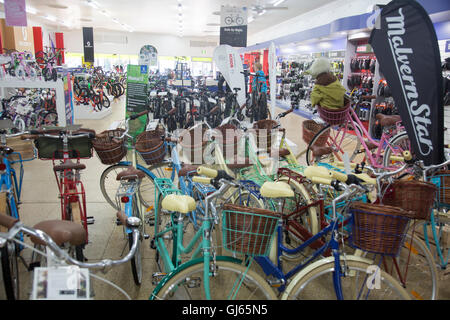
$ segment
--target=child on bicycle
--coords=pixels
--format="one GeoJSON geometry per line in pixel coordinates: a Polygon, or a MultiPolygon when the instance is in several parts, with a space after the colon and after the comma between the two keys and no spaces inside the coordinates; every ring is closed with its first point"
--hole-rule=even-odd
{"type": "Polygon", "coordinates": [[[311,104],[313,106],[319,105],[323,107],[336,110],[344,108],[344,98],[346,90],[337,78],[331,71],[331,65],[328,59],[324,58],[317,58],[306,73],[311,75],[315,80],[315,84],[310,96],[311,104]]]}

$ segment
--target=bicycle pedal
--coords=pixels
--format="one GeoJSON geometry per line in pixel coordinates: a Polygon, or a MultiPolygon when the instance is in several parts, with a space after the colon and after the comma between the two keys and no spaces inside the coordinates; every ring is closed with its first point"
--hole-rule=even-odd
{"type": "Polygon", "coordinates": [[[156,286],[167,274],[167,273],[160,272],[156,272],[152,274],[152,284],[156,286]]]}
{"type": "Polygon", "coordinates": [[[87,217],[86,221],[87,219],[87,224],[90,225],[94,224],[95,222],[95,221],[94,217],[87,217]]]}
{"type": "Polygon", "coordinates": [[[122,225],[122,223],[117,217],[116,221],[116,225],[118,226],[122,225]]]}
{"type": "Polygon", "coordinates": [[[150,238],[150,235],[146,234],[145,235],[144,233],[143,238],[146,240],[150,238]]]}

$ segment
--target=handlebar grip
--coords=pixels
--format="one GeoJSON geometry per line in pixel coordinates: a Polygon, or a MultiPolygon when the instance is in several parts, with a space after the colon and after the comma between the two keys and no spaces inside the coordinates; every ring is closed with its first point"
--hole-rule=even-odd
{"type": "Polygon", "coordinates": [[[392,161],[399,162],[404,162],[405,160],[405,158],[401,156],[390,156],[390,160],[392,161]]]}
{"type": "Polygon", "coordinates": [[[193,182],[195,182],[205,184],[211,184],[211,181],[214,179],[206,177],[195,176],[193,177],[192,178],[193,182]]]}
{"type": "Polygon", "coordinates": [[[209,168],[201,166],[197,168],[197,172],[199,175],[203,175],[209,178],[216,178],[218,174],[218,171],[214,169],[209,168]]]}
{"type": "Polygon", "coordinates": [[[0,214],[0,225],[5,227],[9,229],[11,229],[15,224],[19,222],[19,220],[11,216],[6,215],[4,214],[0,214]]]}
{"type": "Polygon", "coordinates": [[[210,115],[215,113],[221,108],[219,106],[215,106],[214,109],[213,107],[209,113],[210,115]]]}
{"type": "Polygon", "coordinates": [[[340,181],[341,182],[346,182],[348,180],[348,176],[347,174],[336,171],[331,171],[332,175],[333,178],[340,181]]]}
{"type": "Polygon", "coordinates": [[[329,179],[320,177],[312,177],[311,179],[312,183],[319,184],[321,184],[330,185],[331,187],[332,179],[329,179]]]}
{"type": "Polygon", "coordinates": [[[132,120],[134,120],[144,115],[148,114],[148,110],[144,111],[143,111],[137,114],[135,114],[131,115],[129,119],[132,120]]]}
{"type": "Polygon", "coordinates": [[[166,136],[165,141],[168,142],[178,143],[180,141],[176,138],[171,137],[167,137],[166,136]]]}

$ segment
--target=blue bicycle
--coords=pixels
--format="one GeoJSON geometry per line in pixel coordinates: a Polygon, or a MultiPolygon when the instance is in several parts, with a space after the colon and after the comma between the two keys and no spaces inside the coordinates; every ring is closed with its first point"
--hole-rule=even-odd
{"type": "MultiPolygon", "coordinates": [[[[0,168],[1,175],[0,178],[1,189],[0,198],[0,214],[5,214],[14,218],[19,219],[19,208],[23,177],[24,172],[23,165],[23,161],[30,161],[34,159],[22,159],[21,154],[16,152],[6,145],[6,139],[23,135],[25,132],[13,134],[8,134],[8,130],[14,129],[14,125],[11,120],[0,120],[0,155],[1,159],[0,168]],[[19,176],[16,171],[13,167],[14,163],[19,163],[19,176]],[[12,160],[13,155],[18,160],[12,160]]],[[[19,279],[18,260],[20,252],[24,247],[11,242],[1,249],[1,262],[3,279],[7,300],[15,300],[19,299],[19,279]]],[[[23,234],[18,234],[19,240],[23,241],[23,234]]],[[[0,228],[0,232],[8,231],[0,228]]]]}

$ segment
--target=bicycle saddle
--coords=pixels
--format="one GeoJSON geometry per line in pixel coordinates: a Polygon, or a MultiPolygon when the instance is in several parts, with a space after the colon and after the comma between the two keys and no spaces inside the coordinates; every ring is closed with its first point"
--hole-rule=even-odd
{"type": "Polygon", "coordinates": [[[278,181],[279,182],[265,182],[262,186],[260,190],[260,193],[263,197],[268,198],[283,198],[294,197],[294,193],[290,186],[287,183],[278,181]]]}
{"type": "Polygon", "coordinates": [[[69,158],[65,163],[59,165],[55,165],[53,168],[54,171],[77,170],[82,170],[86,169],[86,166],[84,164],[72,162],[69,158]]]}
{"type": "Polygon", "coordinates": [[[376,115],[376,119],[379,120],[380,125],[383,127],[388,126],[392,126],[396,124],[397,122],[401,121],[401,117],[398,115],[385,115],[381,113],[380,113],[376,115]]]}
{"type": "Polygon", "coordinates": [[[139,180],[144,178],[145,177],[145,173],[140,170],[136,169],[132,167],[129,167],[128,169],[119,173],[116,178],[117,181],[124,180],[129,180],[127,181],[134,180],[139,179],[139,180]]]}
{"type": "Polygon", "coordinates": [[[186,195],[170,194],[165,197],[164,198],[161,205],[162,205],[162,209],[169,211],[182,213],[186,214],[196,209],[196,205],[195,200],[191,197],[186,195]]]}
{"type": "MultiPolygon", "coordinates": [[[[69,243],[75,246],[82,245],[86,243],[87,235],[86,231],[81,224],[70,221],[60,220],[50,220],[41,222],[35,225],[34,228],[42,231],[49,235],[56,244],[60,246],[65,243],[69,243]]],[[[36,237],[31,236],[30,238],[33,243],[40,245],[46,245],[36,237]]]]}

